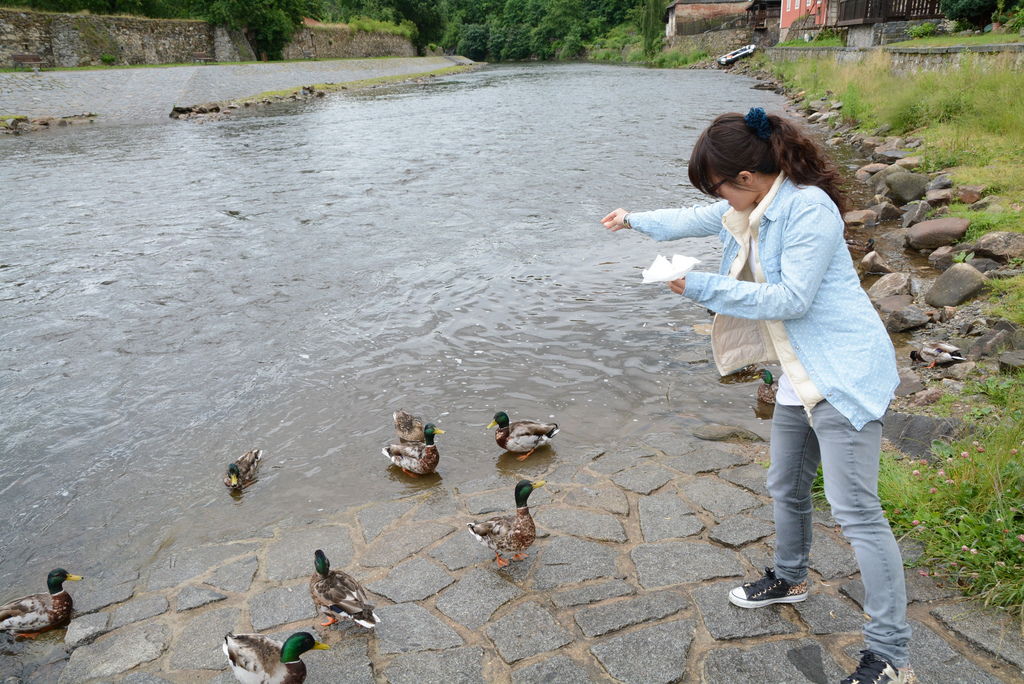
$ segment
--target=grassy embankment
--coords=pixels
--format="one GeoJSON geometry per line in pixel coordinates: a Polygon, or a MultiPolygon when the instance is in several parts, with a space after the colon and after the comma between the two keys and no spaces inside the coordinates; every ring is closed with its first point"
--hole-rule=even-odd
{"type": "MultiPolygon", "coordinates": [[[[981,365],[965,384],[963,394],[946,398],[929,410],[940,414],[956,405],[958,415],[973,425],[969,434],[951,444],[933,444],[934,461],[915,461],[893,453],[883,453],[879,490],[888,516],[898,536],[907,535],[920,541],[926,549],[919,563],[921,570],[959,585],[965,591],[1024,619],[1024,453],[1024,375],[999,374],[996,367],[981,365]]],[[[955,203],[949,213],[972,220],[965,243],[992,229],[1024,233],[1024,74],[1007,64],[981,66],[973,60],[943,71],[894,74],[884,53],[862,63],[841,65],[826,59],[773,64],[760,57],[761,66],[809,100],[826,96],[843,101],[843,119],[869,135],[885,129],[891,135],[920,137],[925,143],[915,154],[923,154],[925,171],[947,170],[957,185],[986,185],[986,193],[1000,196],[1004,211],[977,212],[955,203]]],[[[1024,326],[1024,276],[993,282],[987,301],[990,313],[1024,326]]]]}
{"type": "Polygon", "coordinates": [[[688,51],[676,48],[662,50],[651,59],[647,59],[643,53],[640,37],[635,28],[628,24],[624,24],[612,29],[605,35],[586,46],[586,60],[607,63],[619,63],[645,65],[658,68],[673,68],[684,67],[709,57],[708,52],[701,50],[688,51]]]}

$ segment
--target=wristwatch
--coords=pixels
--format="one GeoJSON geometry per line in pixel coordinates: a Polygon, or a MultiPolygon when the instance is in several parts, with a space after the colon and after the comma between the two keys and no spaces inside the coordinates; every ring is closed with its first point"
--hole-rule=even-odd
{"type": "Polygon", "coordinates": [[[628,229],[632,229],[633,228],[629,221],[629,212],[628,212],[623,216],[622,221],[623,225],[628,229]]]}

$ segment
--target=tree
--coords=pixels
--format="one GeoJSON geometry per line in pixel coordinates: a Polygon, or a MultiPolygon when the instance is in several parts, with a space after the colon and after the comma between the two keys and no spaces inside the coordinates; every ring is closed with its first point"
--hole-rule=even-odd
{"type": "Polygon", "coordinates": [[[304,16],[317,16],[321,14],[317,8],[306,0],[212,0],[205,6],[205,14],[212,23],[224,24],[235,29],[246,29],[257,52],[271,59],[280,59],[284,47],[304,16]]]}
{"type": "Polygon", "coordinates": [[[997,8],[997,0],[940,0],[940,10],[948,19],[963,21],[978,27],[988,24],[997,8]]]}
{"type": "Polygon", "coordinates": [[[457,53],[475,61],[481,61],[485,59],[487,54],[489,32],[487,24],[463,24],[459,41],[457,47],[457,53]]]}
{"type": "Polygon", "coordinates": [[[642,40],[643,53],[649,59],[659,52],[661,48],[664,29],[662,4],[660,0],[644,0],[642,5],[638,8],[635,15],[637,24],[642,40]]]}

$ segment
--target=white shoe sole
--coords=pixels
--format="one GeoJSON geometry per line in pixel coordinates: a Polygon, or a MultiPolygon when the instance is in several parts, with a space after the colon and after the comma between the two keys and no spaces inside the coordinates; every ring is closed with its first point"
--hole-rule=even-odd
{"type": "Polygon", "coordinates": [[[773,599],[767,599],[759,601],[751,601],[746,598],[742,588],[736,587],[729,591],[728,598],[731,603],[737,606],[745,608],[755,608],[780,603],[793,603],[805,601],[807,597],[807,593],[781,597],[773,599]]]}

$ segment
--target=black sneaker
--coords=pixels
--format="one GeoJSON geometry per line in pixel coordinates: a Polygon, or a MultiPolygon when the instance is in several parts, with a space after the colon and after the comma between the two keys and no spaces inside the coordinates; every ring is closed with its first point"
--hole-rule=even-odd
{"type": "Polygon", "coordinates": [[[773,569],[765,567],[765,577],[754,582],[746,583],[731,590],[728,596],[729,601],[735,605],[746,608],[754,608],[779,603],[792,603],[804,601],[808,595],[807,581],[794,585],[783,579],[775,576],[773,569]]]}
{"type": "Polygon", "coordinates": [[[898,669],[886,660],[869,650],[862,650],[860,662],[855,672],[842,680],[841,684],[915,684],[917,680],[913,670],[909,668],[898,669]]]}

